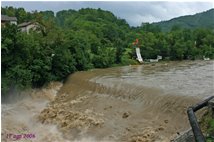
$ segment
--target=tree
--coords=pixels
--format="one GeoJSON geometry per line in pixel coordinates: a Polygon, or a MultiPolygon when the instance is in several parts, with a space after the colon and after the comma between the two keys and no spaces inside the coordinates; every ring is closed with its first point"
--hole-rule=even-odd
{"type": "Polygon", "coordinates": [[[214,31],[207,29],[200,29],[192,30],[174,26],[170,32],[166,33],[162,33],[160,28],[152,24],[147,23],[139,27],[130,27],[125,20],[116,17],[111,12],[98,9],[90,9],[92,8],[81,9],[77,11],[73,10],[65,10],[57,12],[56,17],[52,11],[45,11],[41,12],[35,11],[30,13],[21,8],[6,7],[1,9],[2,13],[11,16],[17,16],[19,22],[29,21],[33,20],[41,24],[43,28],[42,32],[33,31],[28,34],[19,31],[18,27],[15,25],[10,25],[6,24],[2,29],[2,44],[1,48],[2,58],[2,91],[6,92],[13,86],[20,88],[33,87],[39,87],[53,80],[63,80],[71,73],[77,71],[86,70],[94,67],[99,68],[111,67],[115,64],[130,64],[135,63],[135,51],[132,47],[132,43],[137,37],[139,40],[139,46],[141,49],[141,54],[144,59],[156,58],[158,55],[175,60],[192,59],[200,59],[204,56],[211,58],[214,58],[214,31]]]}

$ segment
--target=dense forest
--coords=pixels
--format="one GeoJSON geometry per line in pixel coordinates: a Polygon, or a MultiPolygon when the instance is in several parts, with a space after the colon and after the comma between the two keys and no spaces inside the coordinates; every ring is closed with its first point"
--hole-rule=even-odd
{"type": "Polygon", "coordinates": [[[194,15],[181,16],[181,17],[174,18],[168,21],[163,21],[155,23],[153,23],[153,25],[158,26],[165,32],[169,32],[172,27],[176,25],[178,27],[192,29],[201,28],[205,28],[214,29],[214,9],[211,9],[204,12],[198,13],[194,15]]]}
{"type": "Polygon", "coordinates": [[[65,10],[57,12],[55,16],[53,11],[44,11],[40,12],[36,11],[31,12],[27,12],[22,8],[5,7],[1,9],[2,14],[18,17],[18,24],[23,22],[30,21],[38,22],[42,28],[36,31],[32,31],[28,34],[20,31],[17,25],[12,25],[8,24],[2,28],[1,50],[2,84],[2,94],[6,94],[7,91],[14,88],[24,89],[30,87],[39,87],[53,80],[63,80],[70,74],[76,71],[80,71],[95,68],[104,68],[119,65],[137,64],[136,57],[132,43],[137,37],[139,40],[139,46],[141,49],[141,54],[144,59],[155,58],[160,55],[166,60],[184,60],[189,59],[193,60],[205,57],[214,58],[214,31],[208,28],[185,29],[175,25],[171,28],[169,32],[162,32],[160,27],[150,24],[143,24],[139,27],[130,27],[126,21],[117,17],[110,12],[99,9],[91,9],[89,8],[77,10],[65,10]]]}

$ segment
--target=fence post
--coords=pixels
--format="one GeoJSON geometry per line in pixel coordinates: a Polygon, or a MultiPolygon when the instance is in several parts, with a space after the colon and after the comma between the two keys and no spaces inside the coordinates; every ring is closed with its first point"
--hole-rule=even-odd
{"type": "Polygon", "coordinates": [[[187,112],[190,124],[192,128],[192,132],[193,131],[196,142],[205,142],[205,139],[199,125],[196,117],[194,112],[195,112],[206,106],[210,106],[208,105],[212,104],[212,108],[211,106],[213,113],[214,111],[213,112],[214,107],[213,109],[214,103],[214,96],[212,96],[199,103],[195,105],[188,108],[187,112]]]}
{"type": "Polygon", "coordinates": [[[199,125],[197,121],[197,119],[192,108],[193,107],[189,107],[187,111],[189,119],[190,124],[192,128],[192,129],[196,142],[205,142],[205,139],[202,133],[199,125]]]}

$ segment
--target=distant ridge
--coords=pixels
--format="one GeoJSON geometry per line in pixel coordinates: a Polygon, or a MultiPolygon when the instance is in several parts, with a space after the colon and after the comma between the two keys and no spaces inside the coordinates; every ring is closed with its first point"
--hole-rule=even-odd
{"type": "Polygon", "coordinates": [[[191,15],[183,16],[171,19],[172,20],[157,22],[152,24],[155,25],[159,26],[162,30],[162,31],[167,32],[171,30],[171,29],[174,25],[178,26],[182,28],[192,29],[199,28],[207,28],[214,29],[214,8],[209,10],[208,10],[204,12],[198,13],[194,15],[191,15]]]}

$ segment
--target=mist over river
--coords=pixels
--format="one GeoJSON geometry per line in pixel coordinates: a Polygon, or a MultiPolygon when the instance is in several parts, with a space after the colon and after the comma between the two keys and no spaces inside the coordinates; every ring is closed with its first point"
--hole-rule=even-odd
{"type": "Polygon", "coordinates": [[[26,134],[32,134],[31,138],[18,137],[17,141],[28,141],[39,142],[45,141],[49,142],[74,141],[109,141],[116,142],[120,141],[135,142],[148,142],[152,141],[161,142],[167,142],[176,137],[178,133],[186,130],[190,127],[186,113],[187,107],[214,94],[214,61],[176,61],[172,62],[162,62],[155,64],[148,64],[118,67],[103,69],[95,69],[88,71],[77,72],[69,76],[66,80],[64,84],[57,82],[52,82],[47,87],[30,91],[24,94],[28,97],[21,98],[16,101],[2,102],[2,141],[14,141],[15,135],[26,134]],[[10,138],[8,134],[12,134],[10,138]]]}

